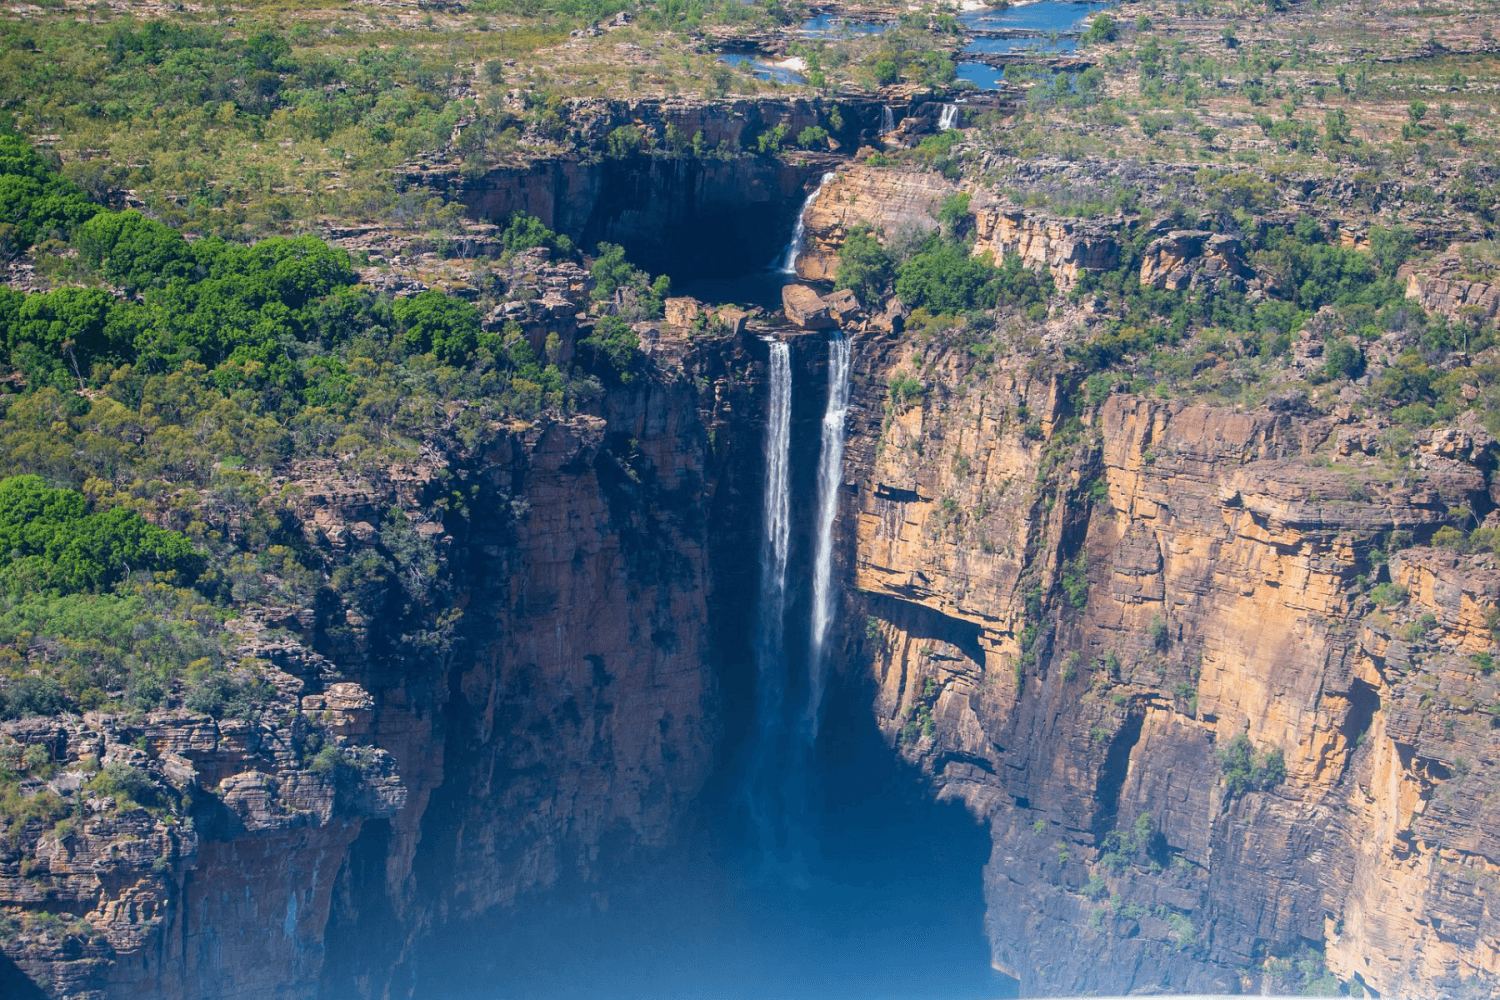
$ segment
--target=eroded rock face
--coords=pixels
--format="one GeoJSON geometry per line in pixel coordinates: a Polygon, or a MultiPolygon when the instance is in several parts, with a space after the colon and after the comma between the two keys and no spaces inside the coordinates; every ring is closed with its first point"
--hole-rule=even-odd
{"type": "MultiPolygon", "coordinates": [[[[0,834],[0,902],[22,916],[22,929],[6,935],[6,955],[60,996],[312,996],[399,993],[422,941],[567,874],[587,879],[607,831],[619,850],[647,849],[673,836],[709,771],[718,725],[710,649],[709,509],[719,471],[707,431],[756,390],[752,360],[737,357],[739,337],[664,329],[647,346],[658,367],[606,393],[596,414],[486,430],[467,453],[428,451],[409,465],[359,473],[330,462],[307,463],[285,484],[308,544],[348,555],[380,545],[396,508],[436,569],[427,585],[451,594],[459,614],[442,631],[415,634],[396,609],[263,609],[234,623],[243,656],[260,662],[276,691],[276,703],[247,721],[176,710],[130,720],[111,716],[5,723],[0,736],[25,746],[46,744],[60,793],[99,803],[91,817],[60,833],[42,821],[0,834]],[[119,759],[137,768],[161,789],[163,810],[117,808],[86,787],[96,769],[119,759]],[[85,949],[38,916],[45,910],[92,926],[85,949]],[[331,757],[308,750],[312,727],[343,750],[331,757]],[[464,509],[434,502],[456,491],[469,498],[464,509]]],[[[720,427],[721,450],[734,434],[720,427]]]]}
{"type": "Polygon", "coordinates": [[[1433,259],[1423,273],[1419,273],[1410,265],[1403,265],[1398,273],[1406,282],[1406,297],[1417,301],[1424,309],[1444,315],[1450,319],[1491,323],[1500,318],[1500,269],[1486,268],[1481,281],[1473,277],[1457,254],[1451,252],[1433,259]]]}
{"type": "Polygon", "coordinates": [[[804,213],[805,243],[796,265],[798,277],[811,281],[832,281],[838,266],[838,251],[851,229],[867,224],[891,237],[908,230],[929,231],[937,227],[936,214],[945,199],[958,192],[957,186],[940,175],[929,172],[887,169],[854,165],[840,168],[835,177],[824,185],[821,192],[804,213]]]}
{"type": "Polygon", "coordinates": [[[1119,248],[1113,230],[1106,225],[1075,220],[1050,218],[1014,208],[995,206],[976,210],[975,215],[976,242],[973,250],[976,255],[989,253],[997,264],[1010,255],[1017,255],[1025,266],[1035,269],[1048,269],[1059,288],[1070,289],[1083,271],[1112,269],[1117,266],[1119,248]]]}
{"type": "MultiPolygon", "coordinates": [[[[1084,429],[1100,443],[1059,468],[1047,456],[1067,411],[1057,384],[1006,370],[974,382],[961,355],[926,360],[926,393],[895,406],[868,399],[851,430],[849,475],[859,491],[843,508],[855,588],[845,614],[867,626],[848,641],[869,663],[877,716],[895,747],[931,773],[938,795],[960,797],[990,829],[995,848],[985,876],[994,963],[1021,980],[1023,995],[1174,991],[1232,992],[1282,989],[1266,958],[1319,944],[1334,975],[1395,996],[1488,995],[1497,978],[1491,875],[1500,859],[1483,762],[1500,754],[1489,711],[1500,685],[1471,654],[1487,649],[1499,577],[1493,560],[1413,547],[1392,557],[1388,573],[1411,597],[1379,611],[1368,592],[1391,530],[1425,537],[1463,505],[1485,509],[1492,456],[1445,432],[1404,478],[1389,477],[1372,458],[1332,467],[1304,457],[1336,432],[1333,419],[1271,410],[1250,414],[1114,395],[1084,429]],[[1286,778],[1232,782],[1219,755],[1242,735],[1261,756],[1280,750],[1286,778]]],[[[864,340],[860,353],[873,386],[910,363],[894,341],[864,340]]]]}
{"type": "Polygon", "coordinates": [[[1232,236],[1196,230],[1174,230],[1155,240],[1147,247],[1140,272],[1140,284],[1160,289],[1179,291],[1201,286],[1211,287],[1223,284],[1236,291],[1244,291],[1246,279],[1253,277],[1253,273],[1243,261],[1239,239],[1232,236]]]}

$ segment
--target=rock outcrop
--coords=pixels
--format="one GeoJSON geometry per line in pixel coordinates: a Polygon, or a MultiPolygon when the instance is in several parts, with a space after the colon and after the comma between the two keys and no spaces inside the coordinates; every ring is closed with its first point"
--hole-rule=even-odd
{"type": "Polygon", "coordinates": [[[1014,254],[1029,268],[1048,270],[1059,288],[1069,289],[1084,271],[1113,269],[1118,263],[1119,246],[1113,229],[1108,225],[1077,220],[1051,218],[1012,207],[993,206],[975,211],[976,242],[974,254],[990,254],[997,264],[1014,254]]]}
{"type": "Polygon", "coordinates": [[[1398,275],[1405,280],[1406,297],[1415,300],[1425,309],[1451,319],[1491,324],[1500,319],[1500,269],[1492,266],[1486,269],[1483,281],[1473,278],[1459,254],[1453,252],[1434,258],[1420,273],[1410,265],[1402,265],[1398,275]]]}
{"type": "Polygon", "coordinates": [[[1202,286],[1214,287],[1222,284],[1235,291],[1245,291],[1246,278],[1253,278],[1253,272],[1243,261],[1240,242],[1236,237],[1197,230],[1174,230],[1155,240],[1146,249],[1140,272],[1140,284],[1159,289],[1179,291],[1202,286]]]}
{"type": "Polygon", "coordinates": [[[814,290],[804,285],[785,285],[782,290],[783,311],[789,320],[802,329],[825,329],[837,326],[838,322],[831,312],[828,303],[814,290]]]}
{"type": "Polygon", "coordinates": [[[838,265],[838,251],[850,231],[862,225],[871,227],[891,238],[908,231],[929,231],[937,227],[936,214],[944,201],[959,191],[955,184],[936,173],[854,165],[840,168],[835,177],[826,183],[804,214],[804,247],[795,264],[799,278],[811,281],[832,281],[838,265]]]}

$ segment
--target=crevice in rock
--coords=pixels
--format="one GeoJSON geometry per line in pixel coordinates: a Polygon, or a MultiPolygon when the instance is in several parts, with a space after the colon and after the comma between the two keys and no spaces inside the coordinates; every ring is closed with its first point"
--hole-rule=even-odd
{"type": "Polygon", "coordinates": [[[1131,755],[1141,736],[1144,718],[1144,713],[1134,709],[1126,717],[1110,743],[1098,775],[1094,798],[1097,809],[1093,826],[1093,832],[1097,842],[1102,842],[1103,837],[1117,825],[1119,814],[1120,797],[1128,774],[1131,755]]]}

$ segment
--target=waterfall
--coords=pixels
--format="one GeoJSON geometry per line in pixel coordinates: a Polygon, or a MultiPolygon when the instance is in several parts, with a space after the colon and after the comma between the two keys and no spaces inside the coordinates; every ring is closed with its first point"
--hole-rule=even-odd
{"type": "Polygon", "coordinates": [[[888,106],[883,106],[882,111],[882,115],[881,134],[889,134],[895,130],[895,123],[892,109],[888,106]]]}
{"type": "Polygon", "coordinates": [[[828,183],[836,176],[833,171],[823,174],[818,185],[805,199],[798,213],[795,223],[793,234],[779,270],[784,274],[795,275],[795,263],[802,250],[805,233],[805,214],[828,183]]]}
{"type": "Polygon", "coordinates": [[[834,611],[834,590],[832,584],[833,528],[836,517],[845,443],[845,423],[849,404],[851,348],[848,338],[836,332],[828,341],[828,396],[822,425],[817,487],[818,514],[814,569],[814,590],[808,668],[809,693],[803,728],[806,741],[810,745],[817,737],[826,677],[825,646],[834,611]]]}
{"type": "Polygon", "coordinates": [[[773,792],[778,782],[768,788],[764,782],[777,761],[785,683],[784,624],[790,527],[790,439],[792,379],[789,344],[774,340],[769,342],[768,378],[770,391],[764,446],[765,472],[760,594],[755,655],[757,671],[757,735],[750,766],[748,790],[752,814],[764,836],[770,829],[767,795],[773,792]]]}
{"type": "Polygon", "coordinates": [[[938,124],[938,130],[943,131],[951,130],[956,127],[956,123],[958,108],[956,104],[943,104],[938,124]]]}

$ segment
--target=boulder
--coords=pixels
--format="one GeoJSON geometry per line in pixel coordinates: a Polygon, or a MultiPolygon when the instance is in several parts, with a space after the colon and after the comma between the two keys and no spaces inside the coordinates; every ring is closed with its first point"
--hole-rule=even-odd
{"type": "Polygon", "coordinates": [[[719,324],[731,334],[737,336],[743,334],[745,327],[750,315],[747,311],[732,307],[721,307],[716,314],[719,324]]]}
{"type": "Polygon", "coordinates": [[[691,327],[701,313],[700,303],[696,299],[689,297],[669,297],[664,301],[665,317],[667,324],[674,327],[691,327]]]}
{"type": "Polygon", "coordinates": [[[1254,276],[1242,259],[1240,242],[1235,237],[1198,230],[1174,230],[1154,240],[1147,248],[1142,264],[1140,279],[1141,285],[1176,291],[1203,285],[1214,285],[1225,282],[1238,291],[1245,289],[1245,279],[1254,276]]]}
{"type": "Polygon", "coordinates": [[[845,289],[841,289],[823,297],[823,301],[830,313],[841,326],[846,325],[855,320],[863,310],[852,291],[845,289]]]}
{"type": "Polygon", "coordinates": [[[870,325],[873,329],[889,333],[901,333],[904,329],[904,324],[908,311],[901,300],[895,296],[885,302],[882,311],[871,318],[870,325]]]}
{"type": "Polygon", "coordinates": [[[801,285],[785,285],[782,290],[783,309],[788,319],[795,324],[805,329],[825,329],[835,327],[837,322],[831,313],[826,302],[811,288],[801,285]]]}

